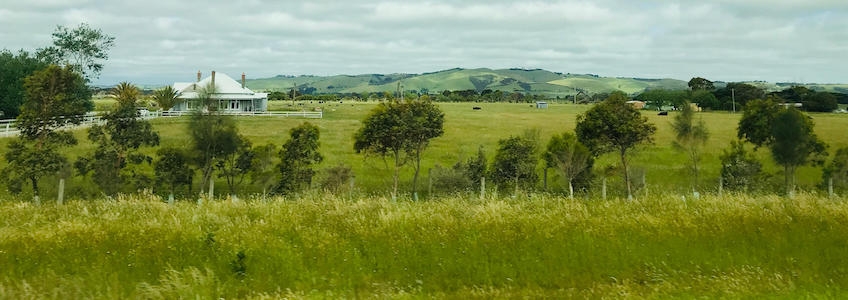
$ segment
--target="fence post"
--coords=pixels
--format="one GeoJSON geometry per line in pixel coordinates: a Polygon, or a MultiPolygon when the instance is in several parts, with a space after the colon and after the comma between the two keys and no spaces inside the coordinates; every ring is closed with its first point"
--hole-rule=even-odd
{"type": "Polygon", "coordinates": [[[432,177],[432,168],[429,168],[428,171],[428,198],[431,198],[432,196],[432,188],[433,184],[432,177]]]}
{"type": "Polygon", "coordinates": [[[208,197],[210,200],[214,199],[214,179],[213,181],[210,177],[209,189],[208,193],[208,197]]]}
{"type": "Polygon", "coordinates": [[[828,196],[832,198],[834,196],[833,187],[833,179],[834,178],[830,177],[828,179],[828,196]]]}
{"type": "Polygon", "coordinates": [[[723,178],[721,177],[719,177],[719,183],[718,192],[718,196],[721,197],[723,196],[723,178]]]}
{"type": "Polygon", "coordinates": [[[57,202],[58,205],[62,205],[63,204],[64,192],[65,180],[64,178],[60,178],[59,181],[58,193],[57,202]]]}
{"type": "Polygon", "coordinates": [[[605,200],[607,199],[607,178],[605,177],[603,177],[602,182],[602,199],[605,200]]]}
{"type": "Polygon", "coordinates": [[[485,188],[486,182],[485,177],[481,177],[480,194],[480,198],[481,200],[485,198],[485,188]]]}

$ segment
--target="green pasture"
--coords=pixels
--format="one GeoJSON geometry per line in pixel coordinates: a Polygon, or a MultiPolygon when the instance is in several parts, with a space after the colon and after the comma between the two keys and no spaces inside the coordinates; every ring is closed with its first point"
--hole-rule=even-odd
{"type": "MultiPolygon", "coordinates": [[[[490,159],[494,156],[498,140],[530,131],[537,131],[542,149],[553,134],[574,129],[577,115],[590,107],[585,105],[551,103],[547,109],[537,109],[531,104],[489,103],[439,103],[439,107],[446,113],[444,136],[434,139],[424,154],[419,191],[426,193],[428,184],[427,171],[435,166],[449,167],[476,154],[478,147],[482,146],[490,159]],[[472,106],[480,106],[482,110],[472,110],[472,106]]],[[[319,169],[345,164],[354,170],[356,191],[368,194],[386,195],[391,185],[391,167],[379,157],[356,154],[353,149],[353,136],[365,115],[377,104],[346,101],[340,103],[326,103],[319,106],[324,112],[324,119],[303,119],[261,116],[249,117],[237,117],[240,132],[257,145],[272,143],[279,146],[288,138],[288,130],[304,122],[311,122],[321,129],[321,153],[326,157],[319,169]]],[[[639,179],[643,173],[647,186],[636,196],[654,193],[684,193],[691,189],[692,183],[685,168],[686,155],[672,149],[673,132],[670,125],[676,112],[671,112],[670,116],[658,116],[655,112],[643,111],[644,115],[659,128],[652,144],[637,148],[631,158],[634,174],[639,179]]],[[[712,135],[703,154],[701,179],[696,186],[703,192],[717,192],[720,167],[719,155],[736,136],[736,127],[741,113],[715,112],[703,112],[696,115],[705,121],[712,135]]],[[[843,129],[848,128],[848,116],[841,114],[812,114],[818,135],[830,145],[831,150],[848,145],[843,129]]],[[[169,117],[150,120],[162,138],[162,146],[186,147],[191,141],[186,134],[188,117],[169,117]]],[[[812,191],[821,190],[821,167],[804,167],[799,170],[799,182],[801,190],[812,191]]],[[[775,193],[781,191],[782,170],[772,162],[768,149],[760,149],[755,153],[766,164],[766,171],[773,176],[769,181],[775,193]]],[[[270,102],[271,110],[296,109],[313,110],[320,105],[316,102],[293,103],[286,101],[270,102]]],[[[67,151],[72,161],[81,154],[92,151],[93,147],[85,138],[85,129],[76,131],[81,144],[67,151]]],[[[621,196],[623,183],[618,172],[609,172],[608,177],[608,195],[621,196]]],[[[611,154],[602,157],[594,164],[597,171],[619,166],[618,158],[611,154]]],[[[69,197],[75,197],[73,191],[89,185],[91,179],[76,178],[69,183],[69,197]]],[[[412,167],[403,169],[401,190],[411,192],[412,167]]],[[[558,177],[550,170],[548,188],[552,191],[561,191],[562,187],[558,177]]],[[[246,186],[241,189],[245,194],[260,192],[258,187],[246,186]]],[[[598,184],[591,189],[588,196],[600,197],[599,179],[598,184]]],[[[4,149],[9,137],[0,140],[0,149],[4,149]]],[[[44,184],[49,196],[54,185],[44,184]]],[[[218,191],[224,191],[224,183],[220,180],[218,191]]],[[[537,171],[542,174],[541,162],[537,171]]],[[[108,106],[107,102],[97,106],[108,106]]]]}
{"type": "Polygon", "coordinates": [[[848,287],[848,258],[845,253],[848,230],[848,202],[802,194],[792,201],[776,196],[725,195],[721,198],[708,196],[696,201],[682,201],[677,197],[652,197],[632,202],[620,200],[570,201],[563,197],[540,195],[511,199],[444,197],[431,201],[392,201],[384,197],[363,197],[352,200],[317,193],[290,200],[285,199],[206,202],[200,205],[184,201],[171,206],[148,194],[97,201],[72,201],[63,205],[34,205],[23,202],[0,202],[0,299],[163,299],[396,298],[407,299],[430,298],[481,299],[503,298],[656,299],[681,298],[743,298],[830,299],[845,298],[848,287]]]}

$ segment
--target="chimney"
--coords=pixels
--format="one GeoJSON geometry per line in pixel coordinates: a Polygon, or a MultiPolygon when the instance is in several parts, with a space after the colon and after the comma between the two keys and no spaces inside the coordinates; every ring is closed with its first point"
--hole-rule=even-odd
{"type": "Polygon", "coordinates": [[[198,83],[201,79],[201,71],[198,71],[197,74],[197,81],[198,83]]]}
{"type": "Polygon", "coordinates": [[[245,88],[245,85],[246,77],[245,73],[242,73],[241,78],[241,87],[244,88],[245,88]]]}
{"type": "Polygon", "coordinates": [[[212,71],[211,72],[211,84],[214,88],[215,82],[215,76],[216,72],[214,70],[212,71]]]}

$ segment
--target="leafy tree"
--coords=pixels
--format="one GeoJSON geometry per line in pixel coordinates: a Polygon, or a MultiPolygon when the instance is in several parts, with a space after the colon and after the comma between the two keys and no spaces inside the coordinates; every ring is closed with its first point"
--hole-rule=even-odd
{"type": "Polygon", "coordinates": [[[38,181],[45,176],[55,174],[67,167],[67,159],[58,152],[59,148],[76,144],[77,140],[72,133],[61,130],[63,127],[78,124],[82,121],[82,116],[92,105],[90,99],[91,95],[84,83],[83,78],[69,69],[53,65],[35,72],[24,80],[25,99],[18,117],[19,139],[11,142],[5,155],[8,164],[5,169],[7,184],[12,192],[21,192],[23,183],[29,180],[36,202],[39,194],[38,181]]]}
{"type": "Polygon", "coordinates": [[[848,147],[842,147],[836,151],[835,155],[829,164],[824,168],[823,175],[824,184],[827,184],[828,180],[832,179],[835,188],[843,191],[848,189],[848,147]]]}
{"type": "Polygon", "coordinates": [[[473,186],[478,187],[481,185],[482,179],[486,176],[487,170],[487,161],[486,156],[484,150],[482,146],[478,147],[478,152],[476,156],[468,159],[465,164],[464,171],[465,175],[470,181],[473,186]]]}
{"type": "Polygon", "coordinates": [[[837,99],[833,94],[825,92],[814,92],[803,98],[802,102],[802,106],[804,110],[811,112],[831,112],[837,109],[838,107],[837,99]]]}
{"type": "Polygon", "coordinates": [[[252,168],[250,172],[251,179],[253,183],[258,183],[262,188],[264,196],[269,188],[278,182],[276,178],[277,172],[275,161],[278,155],[277,147],[273,144],[269,143],[265,145],[258,146],[253,149],[254,156],[251,164],[252,168]]]}
{"type": "Polygon", "coordinates": [[[610,152],[617,152],[623,167],[624,180],[627,186],[628,199],[632,198],[632,190],[629,175],[627,152],[642,143],[648,143],[652,141],[652,136],[656,130],[656,126],[647,122],[647,118],[642,116],[633,106],[626,103],[627,96],[621,92],[614,92],[608,98],[577,117],[576,133],[579,141],[588,147],[595,156],[610,152]]]}
{"type": "Polygon", "coordinates": [[[2,50],[0,53],[0,79],[0,119],[16,118],[20,113],[20,108],[24,101],[25,94],[24,83],[24,79],[36,71],[47,67],[47,64],[26,52],[22,50],[15,54],[7,50],[2,50]]]}
{"type": "Polygon", "coordinates": [[[676,135],[673,144],[675,148],[686,153],[689,159],[689,168],[693,178],[693,185],[697,186],[700,170],[699,166],[701,158],[701,151],[705,145],[709,137],[709,132],[704,122],[701,118],[696,122],[694,119],[694,110],[689,104],[684,104],[681,111],[675,118],[672,127],[676,135]]]}
{"type": "Polygon", "coordinates": [[[696,103],[699,107],[703,108],[707,108],[716,110],[721,109],[720,103],[713,93],[703,90],[698,90],[691,92],[690,97],[692,103],[696,103]]]}
{"type": "Polygon", "coordinates": [[[711,91],[715,90],[715,87],[712,81],[699,77],[695,77],[689,80],[688,84],[689,88],[693,91],[700,91],[698,90],[707,91],[711,91]]]}
{"type": "Polygon", "coordinates": [[[814,124],[812,120],[798,110],[793,108],[789,108],[781,111],[777,114],[771,129],[771,133],[773,137],[773,141],[770,145],[771,152],[773,157],[778,164],[784,167],[785,175],[785,182],[786,194],[791,196],[795,186],[795,175],[797,167],[810,163],[817,164],[822,164],[822,157],[826,157],[826,144],[819,140],[813,131],[814,124]]]}
{"type": "Polygon", "coordinates": [[[226,153],[222,156],[217,158],[216,165],[218,172],[218,176],[225,179],[229,189],[230,194],[234,199],[237,194],[237,187],[243,183],[247,175],[252,171],[255,154],[251,147],[251,143],[241,135],[237,135],[237,138],[233,141],[237,144],[234,152],[226,153]]]}
{"type": "MultiPolygon", "coordinates": [[[[358,153],[371,153],[379,155],[384,158],[391,157],[394,161],[393,196],[397,195],[400,168],[411,159],[416,161],[416,170],[420,170],[420,155],[429,143],[429,139],[443,135],[443,126],[444,114],[430,102],[418,101],[399,102],[395,101],[389,101],[376,106],[363,121],[363,125],[354,136],[354,150],[358,153]]],[[[417,174],[413,182],[417,184],[417,174]]]]}
{"type": "Polygon", "coordinates": [[[191,185],[194,174],[194,170],[189,166],[191,162],[191,157],[182,149],[171,147],[167,147],[158,149],[157,154],[158,158],[154,164],[154,172],[157,186],[166,187],[171,198],[181,186],[188,187],[190,194],[191,185]]]}
{"type": "Polygon", "coordinates": [[[776,118],[781,109],[776,103],[769,99],[765,100],[758,99],[750,102],[745,107],[742,118],[740,119],[737,131],[738,138],[747,140],[755,145],[755,149],[762,146],[770,144],[773,141],[772,128],[776,118]]]}
{"type": "Polygon", "coordinates": [[[113,47],[115,38],[104,33],[99,29],[91,28],[87,23],[83,23],[74,28],[70,28],[59,25],[53,33],[53,46],[43,48],[38,50],[38,56],[51,63],[67,66],[76,72],[82,74],[87,83],[94,78],[98,77],[103,68],[103,61],[108,59],[108,50],[113,47]]]}
{"type": "Polygon", "coordinates": [[[685,91],[676,91],[660,89],[651,89],[653,90],[648,90],[642,93],[634,99],[645,102],[652,107],[654,107],[658,110],[665,106],[670,105],[678,107],[685,102],[687,95],[685,91]]]}
{"type": "Polygon", "coordinates": [[[763,178],[762,165],[753,154],[747,151],[744,146],[745,144],[741,141],[732,141],[729,149],[723,150],[720,159],[722,165],[721,172],[721,176],[724,187],[730,190],[744,190],[748,191],[753,188],[757,187],[763,178]]]}
{"type": "Polygon", "coordinates": [[[715,91],[715,96],[721,103],[721,109],[726,110],[732,110],[734,106],[737,110],[740,108],[745,107],[748,102],[758,99],[762,99],[765,98],[765,92],[760,88],[749,84],[741,83],[729,83],[723,88],[715,91]]]}
{"type": "Polygon", "coordinates": [[[324,158],[318,151],[319,145],[320,131],[318,127],[305,121],[304,123],[290,130],[290,139],[284,143],[280,152],[280,157],[281,161],[279,166],[280,176],[280,181],[276,188],[277,193],[285,194],[290,194],[304,189],[309,187],[315,174],[312,166],[321,162],[324,158]]]}
{"type": "Polygon", "coordinates": [[[554,135],[550,140],[543,158],[546,162],[546,167],[551,168],[555,168],[568,183],[569,191],[569,197],[573,200],[574,194],[574,182],[577,177],[590,175],[593,162],[591,153],[587,147],[579,142],[574,134],[566,132],[560,135],[554,135]]]}
{"type": "Polygon", "coordinates": [[[516,136],[512,136],[506,139],[499,140],[498,144],[499,146],[496,152],[491,169],[491,174],[493,181],[503,189],[512,186],[517,190],[521,185],[526,189],[531,189],[538,180],[538,175],[535,171],[535,167],[538,160],[536,155],[537,151],[537,142],[528,137],[516,136]]]}
{"type": "Polygon", "coordinates": [[[105,114],[102,118],[106,123],[102,125],[96,124],[89,129],[88,139],[96,144],[95,152],[88,156],[83,156],[75,165],[80,174],[85,174],[92,170],[97,179],[95,182],[106,195],[113,195],[128,188],[140,188],[129,183],[146,180],[142,173],[133,171],[125,172],[128,167],[145,163],[152,163],[152,158],[138,150],[144,146],[157,146],[159,142],[159,137],[149,122],[141,118],[136,108],[141,93],[139,89],[130,83],[122,82],[110,93],[117,101],[117,105],[114,110],[105,114]]]}
{"type": "Polygon", "coordinates": [[[420,171],[422,153],[428,146],[431,139],[441,136],[444,132],[443,126],[444,122],[444,113],[430,101],[412,101],[404,104],[408,107],[404,112],[405,134],[409,144],[409,148],[408,152],[414,160],[413,194],[417,194],[417,187],[420,171]]]}
{"type": "Polygon", "coordinates": [[[198,103],[200,107],[191,115],[188,123],[189,135],[192,142],[191,147],[194,157],[194,163],[201,172],[201,190],[205,189],[209,184],[219,159],[223,158],[238,151],[244,139],[239,134],[235,121],[229,116],[222,115],[218,110],[217,100],[211,97],[215,90],[214,86],[210,85],[201,88],[198,92],[198,103]]]}
{"type": "Polygon", "coordinates": [[[166,86],[153,92],[153,99],[163,111],[167,111],[177,105],[182,100],[178,98],[180,92],[176,90],[171,86],[166,86]]]}

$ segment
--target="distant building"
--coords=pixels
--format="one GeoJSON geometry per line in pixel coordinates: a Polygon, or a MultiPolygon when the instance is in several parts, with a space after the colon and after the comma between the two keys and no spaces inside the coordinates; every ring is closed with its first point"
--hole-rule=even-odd
{"type": "Polygon", "coordinates": [[[214,92],[210,94],[211,99],[217,100],[219,110],[225,112],[237,113],[238,112],[258,112],[267,111],[268,97],[268,93],[257,93],[245,87],[245,75],[242,73],[241,84],[224,73],[211,72],[211,76],[201,79],[201,72],[197,72],[197,81],[192,83],[178,82],[174,83],[173,87],[178,93],[178,98],[182,100],[179,104],[175,105],[170,111],[191,111],[196,110],[199,106],[198,99],[200,95],[199,92],[206,87],[214,87],[214,92]]]}
{"type": "Polygon", "coordinates": [[[536,102],[536,108],[539,109],[544,109],[548,108],[548,106],[547,102],[536,102]]]}

